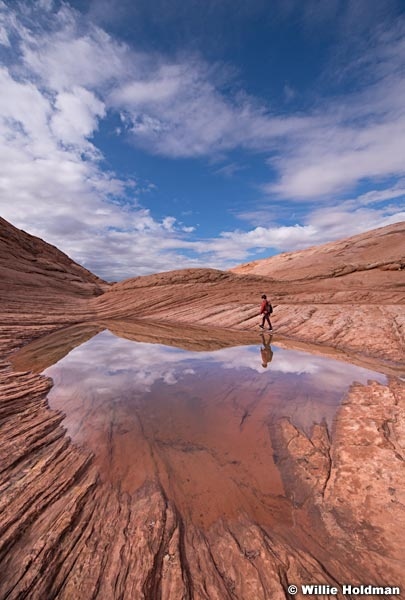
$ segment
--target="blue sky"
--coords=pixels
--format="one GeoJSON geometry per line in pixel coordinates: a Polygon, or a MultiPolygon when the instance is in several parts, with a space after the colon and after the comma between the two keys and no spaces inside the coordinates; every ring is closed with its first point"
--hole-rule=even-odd
{"type": "Polygon", "coordinates": [[[111,280],[177,268],[205,266],[227,268],[246,261],[334,240],[405,219],[405,4],[399,0],[198,0],[113,1],[95,0],[0,1],[0,214],[17,226],[52,243],[102,277],[111,280]]]}

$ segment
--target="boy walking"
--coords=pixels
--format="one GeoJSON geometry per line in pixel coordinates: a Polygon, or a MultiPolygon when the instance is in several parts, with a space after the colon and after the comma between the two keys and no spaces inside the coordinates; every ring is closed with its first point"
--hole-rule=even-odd
{"type": "Polygon", "coordinates": [[[261,297],[262,301],[260,309],[260,314],[263,315],[262,322],[260,326],[261,329],[264,329],[264,325],[266,321],[268,324],[268,330],[272,332],[272,325],[270,321],[270,315],[273,311],[273,309],[270,302],[267,299],[267,297],[264,293],[261,297]]]}

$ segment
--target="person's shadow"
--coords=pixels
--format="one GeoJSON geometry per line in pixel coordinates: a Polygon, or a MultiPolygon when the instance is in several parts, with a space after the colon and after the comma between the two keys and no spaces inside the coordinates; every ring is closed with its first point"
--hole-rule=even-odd
{"type": "Polygon", "coordinates": [[[273,356],[273,352],[271,348],[270,344],[272,337],[272,333],[265,337],[265,333],[261,333],[262,342],[262,346],[260,349],[261,355],[262,365],[265,369],[272,360],[273,356]],[[266,338],[267,336],[267,340],[266,342],[266,338]]]}

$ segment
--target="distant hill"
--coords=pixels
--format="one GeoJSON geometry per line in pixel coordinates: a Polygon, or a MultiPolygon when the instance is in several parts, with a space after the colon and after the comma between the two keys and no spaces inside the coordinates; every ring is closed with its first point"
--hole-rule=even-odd
{"type": "Polygon", "coordinates": [[[356,280],[360,282],[365,279],[364,275],[367,270],[366,278],[368,286],[372,281],[375,286],[382,285],[389,280],[391,286],[395,280],[399,283],[404,281],[405,257],[405,221],[340,240],[294,252],[283,253],[272,257],[246,263],[230,269],[232,273],[260,275],[273,278],[279,281],[298,281],[349,276],[348,280],[356,280]]]}

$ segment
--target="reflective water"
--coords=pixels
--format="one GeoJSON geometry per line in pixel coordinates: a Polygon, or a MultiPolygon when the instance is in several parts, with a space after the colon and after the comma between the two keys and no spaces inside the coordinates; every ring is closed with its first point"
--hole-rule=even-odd
{"type": "MultiPolygon", "coordinates": [[[[127,409],[146,404],[151,408],[157,402],[174,411],[173,403],[180,399],[193,410],[197,404],[205,403],[222,394],[224,403],[231,390],[240,410],[257,401],[259,397],[266,396],[270,415],[289,417],[295,425],[309,433],[310,426],[325,419],[330,427],[334,413],[346,391],[354,381],[365,383],[370,379],[386,382],[383,374],[363,368],[298,351],[282,349],[271,345],[270,335],[262,335],[257,346],[232,347],[212,352],[193,352],[156,344],[133,342],[115,336],[106,330],[72,351],[55,365],[45,370],[45,374],[53,379],[54,385],[48,397],[51,407],[66,411],[69,398],[81,396],[80,411],[91,405],[104,413],[124,403],[127,409]]],[[[80,432],[83,425],[83,418],[75,418],[69,408],[65,423],[71,435],[78,440],[84,440],[80,432]]]]}
{"type": "Polygon", "coordinates": [[[104,331],[73,350],[59,362],[43,371],[55,381],[49,396],[50,407],[66,413],[64,424],[73,440],[93,452],[103,480],[131,493],[148,480],[159,480],[169,498],[173,499],[180,510],[199,524],[209,524],[219,517],[236,515],[242,511],[258,522],[288,521],[292,518],[276,459],[277,453],[271,432],[284,417],[309,436],[315,423],[325,423],[330,433],[336,411],[353,381],[364,383],[371,379],[385,382],[385,375],[345,363],[297,351],[281,349],[271,344],[269,336],[258,337],[257,345],[232,347],[211,351],[188,351],[162,345],[129,341],[104,331]]]}

